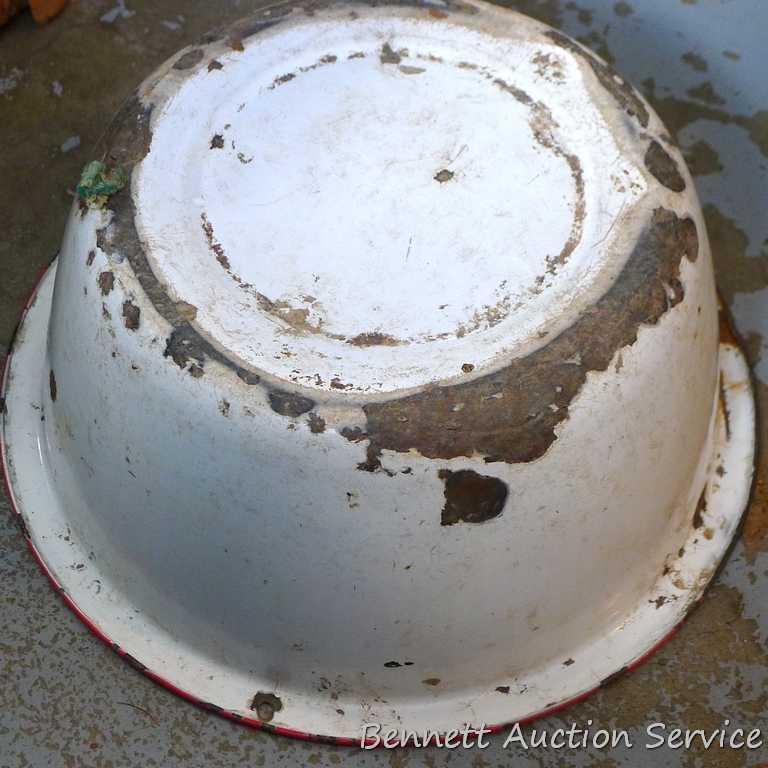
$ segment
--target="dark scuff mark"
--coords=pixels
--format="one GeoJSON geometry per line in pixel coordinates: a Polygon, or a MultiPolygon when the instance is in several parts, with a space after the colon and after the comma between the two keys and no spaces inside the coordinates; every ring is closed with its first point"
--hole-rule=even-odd
{"type": "Polygon", "coordinates": [[[190,69],[197,65],[202,59],[204,55],[203,49],[195,48],[185,53],[174,63],[173,68],[177,70],[185,70],[190,69]]]}
{"type": "Polygon", "coordinates": [[[438,172],[437,172],[433,178],[441,184],[448,182],[454,178],[454,172],[447,169],[442,169],[438,172]]]}
{"type": "Polygon", "coordinates": [[[341,431],[342,436],[349,441],[355,443],[368,439],[368,434],[358,427],[351,428],[349,427],[344,427],[341,431]]]}
{"type": "Polygon", "coordinates": [[[699,498],[694,514],[692,524],[694,529],[700,529],[703,525],[703,515],[707,509],[707,501],[706,497],[707,491],[706,485],[699,498]]]}
{"type": "Polygon", "coordinates": [[[384,662],[384,667],[387,668],[398,668],[403,666],[404,665],[399,662],[395,661],[389,661],[385,663],[384,662]]]}
{"type": "Polygon", "coordinates": [[[402,56],[400,52],[394,51],[388,42],[385,42],[380,53],[380,60],[382,64],[388,64],[399,65],[402,60],[402,56]]]}
{"type": "Polygon", "coordinates": [[[601,688],[607,687],[611,685],[621,678],[624,674],[628,672],[629,670],[628,666],[622,666],[619,670],[600,681],[599,686],[601,688]]]}
{"type": "Polygon", "coordinates": [[[449,459],[480,454],[489,463],[500,461],[512,463],[532,461],[542,456],[556,439],[555,428],[567,418],[569,405],[584,383],[589,371],[606,371],[617,351],[635,343],[640,326],[655,325],[664,314],[681,299],[680,292],[670,294],[668,286],[679,277],[681,258],[695,259],[699,248],[695,222],[680,218],[674,211],[657,207],[618,278],[600,299],[557,337],[529,355],[512,360],[507,367],[469,381],[432,387],[411,395],[362,405],[367,418],[364,431],[369,440],[368,464],[374,464],[383,449],[406,453],[414,449],[427,458],[449,459]]]}
{"type": "Polygon", "coordinates": [[[212,136],[210,143],[210,149],[224,149],[224,139],[222,135],[217,133],[212,136]]]}
{"type": "Polygon", "coordinates": [[[496,686],[495,691],[502,694],[507,695],[510,693],[510,686],[504,685],[500,686],[496,686]]]}
{"type": "Polygon", "coordinates": [[[270,722],[274,717],[275,713],[281,711],[283,707],[282,700],[273,693],[257,692],[250,703],[250,709],[256,712],[260,720],[264,722],[270,722]]]}
{"type": "Polygon", "coordinates": [[[57,398],[57,394],[58,390],[55,375],[52,368],[49,373],[49,387],[51,399],[54,403],[57,398]]]}
{"type": "Polygon", "coordinates": [[[199,700],[197,703],[200,707],[208,711],[216,714],[220,714],[224,711],[222,707],[213,703],[205,701],[199,700]]]}
{"type": "Polygon", "coordinates": [[[316,413],[313,412],[309,414],[308,421],[311,432],[315,434],[320,434],[324,432],[326,428],[326,424],[325,420],[316,413]]]}
{"type": "Polygon", "coordinates": [[[658,141],[653,140],[650,145],[646,153],[644,160],[646,167],[653,176],[665,187],[675,192],[683,192],[686,188],[686,184],[684,179],[681,174],[675,161],[658,141]]]}
{"type": "Polygon", "coordinates": [[[121,651],[122,658],[130,664],[133,668],[142,673],[146,671],[147,667],[130,654],[126,652],[121,651]]]}
{"type": "Polygon", "coordinates": [[[129,300],[123,301],[122,312],[125,327],[129,330],[135,331],[139,328],[140,322],[140,308],[134,304],[129,300]]]}
{"type": "Polygon", "coordinates": [[[546,34],[552,41],[587,62],[604,89],[608,91],[625,111],[631,116],[635,117],[643,128],[647,128],[650,117],[648,110],[640,97],[629,83],[619,76],[611,66],[599,59],[592,53],[560,32],[551,29],[546,34]],[[619,77],[619,82],[614,78],[619,77]]]}
{"type": "Polygon", "coordinates": [[[243,368],[237,367],[235,372],[240,379],[249,385],[257,385],[260,381],[260,376],[254,373],[243,368]]]}
{"type": "Polygon", "coordinates": [[[719,383],[719,394],[718,394],[720,406],[722,410],[726,441],[730,441],[731,435],[730,414],[725,393],[725,389],[722,378],[719,383]]]}
{"type": "Polygon", "coordinates": [[[272,410],[281,415],[295,418],[311,410],[315,407],[315,402],[309,398],[293,393],[278,390],[274,390],[269,393],[269,402],[272,410]]]}
{"type": "Polygon", "coordinates": [[[421,74],[426,71],[423,67],[404,65],[400,65],[398,68],[400,72],[406,75],[417,75],[421,74]]]}
{"type": "Polygon", "coordinates": [[[563,666],[568,667],[574,664],[575,662],[576,661],[572,658],[568,658],[563,662],[563,666]]]}
{"type": "Polygon", "coordinates": [[[271,90],[292,80],[297,76],[293,73],[286,73],[286,74],[276,77],[272,83],[269,87],[270,91],[271,90]]]}
{"type": "Polygon", "coordinates": [[[21,534],[25,539],[29,540],[31,537],[27,525],[20,513],[15,516],[17,526],[21,534]]]}
{"type": "Polygon", "coordinates": [[[431,678],[427,678],[422,680],[422,684],[429,686],[436,686],[440,684],[441,680],[440,678],[433,677],[431,678]]]}
{"type": "Polygon", "coordinates": [[[95,250],[91,249],[88,254],[86,261],[86,266],[90,266],[93,264],[95,257],[95,250]]]}
{"type": "Polygon", "coordinates": [[[437,474],[445,483],[444,491],[445,501],[441,517],[441,525],[446,526],[460,522],[473,523],[482,523],[499,516],[502,512],[508,496],[508,486],[499,478],[480,475],[472,470],[462,470],[454,471],[442,469],[437,474]]]}
{"type": "Polygon", "coordinates": [[[207,69],[210,72],[223,69],[223,65],[216,59],[214,59],[209,62],[207,69]]]}
{"type": "Polygon", "coordinates": [[[105,296],[111,292],[114,286],[114,274],[110,271],[105,271],[100,273],[97,281],[102,294],[105,296]]]}

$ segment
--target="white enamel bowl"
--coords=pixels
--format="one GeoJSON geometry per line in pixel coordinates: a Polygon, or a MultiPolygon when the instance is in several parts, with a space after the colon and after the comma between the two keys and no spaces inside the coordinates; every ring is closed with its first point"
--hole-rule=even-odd
{"type": "Polygon", "coordinates": [[[98,634],[151,677],[225,715],[292,734],[356,740],[365,722],[418,730],[505,723],[543,713],[583,695],[642,658],[677,626],[704,590],[734,535],[747,499],[753,463],[754,415],[747,369],[737,345],[720,337],[710,250],[692,180],[657,116],[631,86],[578,44],[523,16],[474,1],[452,4],[277,6],[178,54],[146,81],[118,116],[105,144],[104,164],[128,172],[130,183],[101,206],[92,200],[73,207],[58,259],[39,284],[17,335],[4,382],[3,459],[13,502],[36,554],[61,593],[98,634]]]}

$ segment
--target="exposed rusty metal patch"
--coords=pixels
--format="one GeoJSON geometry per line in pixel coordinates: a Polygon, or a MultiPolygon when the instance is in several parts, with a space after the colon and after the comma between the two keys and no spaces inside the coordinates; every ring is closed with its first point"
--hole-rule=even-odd
{"type": "Polygon", "coordinates": [[[445,183],[453,179],[455,175],[454,172],[447,169],[443,169],[437,172],[433,178],[441,184],[445,183]]]}
{"type": "Polygon", "coordinates": [[[383,346],[397,346],[403,344],[404,342],[390,335],[376,331],[375,332],[361,333],[347,340],[346,343],[351,345],[360,347],[383,346]]]}
{"type": "Polygon", "coordinates": [[[102,294],[105,296],[111,292],[114,286],[114,275],[112,271],[105,271],[100,273],[97,281],[102,294]]]}
{"type": "Polygon", "coordinates": [[[315,402],[309,398],[294,393],[277,390],[274,390],[269,393],[269,401],[271,409],[280,415],[295,418],[312,410],[315,406],[315,402]]]}
{"type": "Polygon", "coordinates": [[[441,525],[446,526],[461,522],[472,523],[482,523],[499,516],[503,511],[508,495],[508,487],[502,480],[496,477],[480,475],[472,470],[460,470],[454,471],[442,469],[437,473],[444,483],[445,504],[441,516],[441,525]]]}
{"type": "Polygon", "coordinates": [[[125,327],[129,330],[135,331],[139,328],[140,322],[140,308],[131,301],[127,300],[123,302],[122,309],[122,313],[125,327]]]}
{"type": "Polygon", "coordinates": [[[577,56],[587,63],[605,90],[609,92],[618,103],[630,116],[635,117],[643,128],[647,128],[650,119],[650,115],[642,99],[628,82],[621,78],[611,66],[599,59],[587,49],[578,44],[562,33],[555,30],[549,30],[546,34],[553,42],[577,56]]]}
{"type": "Polygon", "coordinates": [[[404,397],[364,405],[366,429],[341,433],[359,440],[362,432],[369,439],[366,466],[378,467],[382,449],[403,452],[414,450],[429,458],[448,459],[481,454],[486,462],[529,462],[541,457],[556,439],[555,427],[567,418],[569,405],[584,384],[588,371],[605,371],[617,351],[634,343],[640,326],[656,324],[667,311],[682,300],[682,291],[668,291],[672,281],[679,280],[681,258],[695,261],[699,249],[695,222],[661,206],[654,211],[651,221],[617,279],[607,292],[576,322],[543,347],[526,356],[512,361],[506,368],[470,381],[435,387],[404,397]]]}
{"type": "Polygon", "coordinates": [[[315,434],[320,434],[324,432],[326,428],[326,424],[325,420],[316,413],[313,412],[308,415],[308,422],[311,432],[315,434]]]}
{"type": "Polygon", "coordinates": [[[652,175],[665,187],[675,192],[683,192],[686,188],[686,183],[679,170],[676,162],[662,145],[654,139],[649,146],[644,159],[645,166],[652,175]]]}
{"type": "Polygon", "coordinates": [[[257,692],[250,703],[250,709],[256,712],[260,720],[264,722],[270,722],[274,717],[275,713],[281,711],[283,707],[282,700],[273,693],[257,692]]]}
{"type": "Polygon", "coordinates": [[[380,53],[380,60],[382,64],[387,64],[398,65],[402,62],[403,55],[408,55],[403,51],[394,51],[388,42],[385,42],[382,47],[380,53]]]}

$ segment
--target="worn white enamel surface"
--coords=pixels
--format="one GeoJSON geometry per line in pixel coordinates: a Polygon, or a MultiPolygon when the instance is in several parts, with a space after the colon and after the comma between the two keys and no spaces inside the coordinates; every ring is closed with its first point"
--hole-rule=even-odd
{"type": "Polygon", "coordinates": [[[156,89],[152,151],[135,180],[139,230],[154,270],[176,297],[198,307],[196,322],[201,332],[247,364],[311,388],[329,391],[334,380],[353,392],[389,392],[462,376],[462,365],[472,364],[477,375],[511,354],[526,352],[544,335],[570,324],[596,290],[615,275],[616,216],[629,220],[647,185],[631,154],[623,152],[586,86],[577,60],[545,39],[534,22],[509,27],[498,37],[446,20],[404,18],[385,9],[352,22],[341,12],[330,20],[305,23],[218,58],[224,69],[211,73],[204,67],[179,85],[173,79],[156,89]],[[539,142],[535,108],[515,97],[500,83],[508,83],[546,105],[556,126],[539,142]],[[578,158],[586,184],[579,190],[568,156],[578,158]],[[387,345],[355,344],[373,333],[386,336],[387,345]],[[576,247],[563,265],[556,262],[571,237],[576,247]],[[387,45],[400,63],[384,63],[387,45]]]}
{"type": "Polygon", "coordinates": [[[739,521],[751,478],[754,415],[746,368],[738,349],[720,344],[710,255],[694,194],[675,196],[649,180],[628,130],[595,82],[575,58],[558,48],[568,87],[554,92],[528,70],[540,26],[482,5],[476,24],[505,23],[510,38],[454,29],[447,21],[422,23],[423,10],[369,11],[347,24],[308,19],[247,42],[244,53],[214,47],[191,74],[169,69],[143,87],[146,100],[157,99],[151,151],[132,178],[138,223],[154,269],[167,280],[172,298],[197,306],[197,327],[216,347],[289,389],[293,373],[318,402],[327,429],[315,433],[307,415],[290,418],[274,412],[264,387],[247,385],[229,368],[210,359],[198,379],[163,355],[170,328],[146,298],[128,262],[105,256],[95,240],[109,213],[72,214],[57,265],[44,279],[18,335],[5,387],[4,458],[15,502],[48,568],[84,613],[111,639],[155,673],[195,697],[247,717],[255,693],[273,693],[282,703],[271,724],[310,733],[356,738],[364,722],[417,729],[512,721],[574,697],[641,656],[680,621],[712,575],[739,521]],[[606,371],[590,372],[547,454],[530,464],[483,463],[482,456],[442,460],[384,450],[382,473],[361,472],[367,444],[342,438],[340,428],[365,421],[357,397],[452,378],[470,361],[475,376],[535,346],[537,331],[565,326],[616,277],[648,211],[662,203],[694,217],[703,236],[697,261],[680,260],[685,299],[618,353],[606,371]],[[501,104],[486,81],[425,59],[425,73],[407,74],[377,58],[381,45],[416,50],[457,58],[470,37],[479,63],[519,77],[562,119],[562,141],[583,159],[586,214],[581,245],[553,275],[540,257],[563,243],[575,194],[558,156],[538,148],[519,102],[501,104]],[[482,524],[441,525],[442,469],[469,469],[504,480],[510,492],[502,514],[482,524]],[[315,322],[324,332],[294,333],[217,262],[200,221],[205,212],[235,274],[273,302],[292,302],[315,282],[321,315],[288,315],[315,322]],[[503,279],[520,309],[463,335],[454,332],[492,302],[503,279]],[[330,63],[268,90],[275,78],[331,52],[343,63],[337,82],[330,63]],[[395,346],[359,347],[328,335],[378,332],[412,342],[395,346]],[[219,129],[254,161],[243,164],[229,148],[209,148],[219,129]],[[126,299],[142,310],[138,330],[126,329],[121,310],[126,299]],[[273,108],[280,127],[260,151],[257,139],[273,108]],[[337,103],[339,142],[330,141],[328,112],[337,103]],[[457,175],[443,184],[432,178],[451,158],[457,175]],[[103,295],[97,279],[104,270],[114,273],[115,288],[103,295]],[[704,487],[708,505],[697,528],[691,523],[704,487]],[[613,167],[625,168],[634,185],[611,182],[613,167]],[[310,76],[298,104],[287,89],[310,76]],[[541,293],[525,293],[531,279],[546,275],[541,293]],[[433,311],[441,295],[451,307],[444,316],[433,311]],[[359,49],[372,51],[364,60],[343,58],[359,49]],[[435,122],[416,120],[420,102],[435,122]],[[553,186],[537,188],[538,168],[553,186]],[[327,388],[334,376],[352,389],[327,388]],[[456,120],[442,123],[438,103],[456,120]],[[214,55],[225,69],[207,72],[214,55]]]}

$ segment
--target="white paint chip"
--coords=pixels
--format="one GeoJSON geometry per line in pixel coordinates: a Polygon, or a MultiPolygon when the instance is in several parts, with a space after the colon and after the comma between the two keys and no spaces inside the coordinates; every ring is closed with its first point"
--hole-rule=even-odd
{"type": "Polygon", "coordinates": [[[62,153],[67,153],[76,149],[80,147],[80,137],[76,135],[68,137],[62,144],[60,148],[61,148],[62,153]]]}
{"type": "Polygon", "coordinates": [[[101,16],[100,20],[105,23],[110,24],[119,19],[126,19],[135,15],[135,11],[127,9],[125,4],[125,0],[117,0],[115,7],[101,16]]]}
{"type": "Polygon", "coordinates": [[[8,93],[15,89],[23,75],[23,71],[15,67],[13,67],[6,76],[0,78],[0,95],[8,93]]]}

